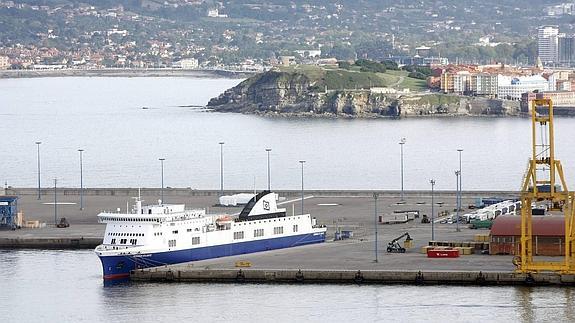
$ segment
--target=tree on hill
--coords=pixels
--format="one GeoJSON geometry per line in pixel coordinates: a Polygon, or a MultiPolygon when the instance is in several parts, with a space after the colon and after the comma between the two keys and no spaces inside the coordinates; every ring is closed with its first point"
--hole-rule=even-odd
{"type": "Polygon", "coordinates": [[[386,66],[383,64],[369,60],[365,59],[359,59],[357,60],[356,60],[354,65],[361,67],[360,70],[363,72],[386,73],[386,66]]]}

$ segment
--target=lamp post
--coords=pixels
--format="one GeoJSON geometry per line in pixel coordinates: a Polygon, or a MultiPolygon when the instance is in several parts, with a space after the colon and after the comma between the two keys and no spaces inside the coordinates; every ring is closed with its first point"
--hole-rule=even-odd
{"type": "Polygon", "coordinates": [[[458,232],[460,231],[459,224],[459,213],[460,209],[459,200],[459,192],[460,188],[459,186],[460,182],[459,181],[460,176],[460,172],[458,169],[456,172],[455,170],[456,180],[456,231],[458,232]]]}
{"type": "Polygon", "coordinates": [[[223,148],[224,142],[219,142],[220,148],[220,197],[223,196],[224,183],[223,172],[223,148]]]}
{"type": "Polygon", "coordinates": [[[404,136],[400,141],[399,143],[401,148],[400,150],[401,152],[401,159],[400,157],[401,163],[401,201],[404,201],[404,172],[403,153],[403,147],[406,142],[406,138],[404,136]]]}
{"type": "Polygon", "coordinates": [[[432,241],[436,240],[434,238],[434,187],[435,183],[436,183],[434,179],[432,179],[430,180],[431,186],[431,224],[432,232],[431,230],[432,236],[431,234],[431,239],[432,241]]]}
{"type": "MultiPolygon", "coordinates": [[[[458,201],[457,203],[458,213],[461,208],[462,202],[462,165],[462,157],[461,159],[463,149],[459,148],[461,149],[457,149],[457,150],[459,154],[459,182],[458,189],[459,187],[457,199],[458,201]]],[[[459,219],[458,217],[457,228],[458,233],[459,231],[459,219]]]]}
{"type": "Polygon", "coordinates": [[[80,161],[80,210],[83,210],[83,151],[85,150],[81,149],[78,149],[80,161]]]}
{"type": "Polygon", "coordinates": [[[54,225],[57,225],[57,180],[58,179],[54,178],[54,225]]]}
{"type": "Polygon", "coordinates": [[[267,156],[267,168],[268,186],[268,191],[271,191],[270,171],[270,153],[272,149],[270,148],[266,148],[267,156]]]}
{"type": "Polygon", "coordinates": [[[37,199],[40,200],[41,198],[41,185],[40,166],[40,146],[41,142],[39,141],[35,142],[35,143],[37,146],[37,167],[38,185],[38,195],[37,199]]]}
{"type": "Polygon", "coordinates": [[[300,160],[299,162],[301,165],[301,213],[303,216],[304,212],[304,165],[306,161],[304,160],[300,160]]]}
{"type": "Polygon", "coordinates": [[[374,262],[378,263],[378,236],[377,217],[377,205],[378,193],[374,192],[373,194],[374,202],[374,219],[375,239],[375,258],[374,262]]]}
{"type": "Polygon", "coordinates": [[[163,205],[164,203],[164,164],[165,158],[159,158],[159,159],[161,163],[161,199],[163,205]]]}

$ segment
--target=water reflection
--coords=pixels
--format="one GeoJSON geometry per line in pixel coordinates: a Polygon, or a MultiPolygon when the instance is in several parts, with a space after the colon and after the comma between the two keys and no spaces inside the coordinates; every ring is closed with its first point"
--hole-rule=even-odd
{"type": "Polygon", "coordinates": [[[533,322],[534,318],[533,303],[532,295],[533,291],[533,287],[517,287],[516,290],[518,303],[518,307],[520,312],[520,317],[522,322],[533,322]]]}

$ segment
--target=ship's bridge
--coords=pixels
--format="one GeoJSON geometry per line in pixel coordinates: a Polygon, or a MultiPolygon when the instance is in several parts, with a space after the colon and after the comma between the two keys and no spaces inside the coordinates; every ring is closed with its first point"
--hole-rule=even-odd
{"type": "Polygon", "coordinates": [[[205,209],[185,209],[185,204],[165,204],[142,206],[141,203],[137,203],[130,213],[101,212],[98,216],[98,223],[119,222],[124,222],[159,223],[173,221],[180,221],[203,217],[206,215],[205,209]]]}

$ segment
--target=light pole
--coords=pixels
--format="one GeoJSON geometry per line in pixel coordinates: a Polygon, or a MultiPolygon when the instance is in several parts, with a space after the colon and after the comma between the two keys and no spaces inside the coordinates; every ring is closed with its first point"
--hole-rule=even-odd
{"type": "Polygon", "coordinates": [[[377,213],[377,205],[378,193],[374,192],[373,194],[374,202],[374,219],[375,239],[375,258],[374,262],[378,263],[378,240],[377,213]]]}
{"type": "Polygon", "coordinates": [[[456,172],[455,170],[456,180],[456,231],[458,232],[460,231],[459,224],[459,213],[460,209],[459,200],[459,192],[460,188],[459,186],[460,182],[459,181],[460,176],[460,172],[458,169],[456,172]]]}
{"type": "Polygon", "coordinates": [[[164,203],[164,164],[165,158],[159,158],[159,159],[161,163],[161,199],[163,205],[164,203]]]}
{"type": "Polygon", "coordinates": [[[57,180],[58,179],[54,178],[54,225],[57,225],[57,180]]]}
{"type": "Polygon", "coordinates": [[[80,161],[80,210],[83,210],[83,151],[85,150],[81,149],[78,149],[80,161]]]}
{"type": "Polygon", "coordinates": [[[306,161],[305,160],[301,160],[299,161],[301,164],[301,213],[303,216],[304,212],[304,165],[306,161]]]}
{"type": "Polygon", "coordinates": [[[403,153],[403,147],[406,142],[406,138],[402,137],[399,143],[401,148],[400,150],[401,152],[401,188],[401,201],[404,201],[404,172],[403,153]]]}
{"type": "Polygon", "coordinates": [[[436,183],[434,179],[432,179],[430,180],[431,186],[431,221],[432,235],[431,240],[434,241],[435,241],[434,236],[434,187],[435,183],[436,183]]]}
{"type": "Polygon", "coordinates": [[[224,142],[219,142],[220,148],[220,197],[223,196],[224,183],[223,172],[223,148],[224,142]]]}
{"type": "Polygon", "coordinates": [[[40,166],[40,146],[41,142],[39,141],[35,142],[35,143],[37,146],[37,167],[38,185],[38,195],[37,199],[40,200],[41,198],[41,185],[40,166]]]}
{"type": "Polygon", "coordinates": [[[272,149],[270,148],[266,148],[267,156],[267,168],[268,186],[268,191],[271,191],[270,171],[270,153],[272,149]]]}
{"type": "MultiPolygon", "coordinates": [[[[461,209],[462,201],[461,202],[462,196],[462,159],[461,157],[463,149],[459,148],[461,149],[457,149],[457,150],[459,154],[459,182],[458,184],[459,190],[457,199],[458,201],[457,205],[458,211],[461,209]]],[[[457,231],[459,231],[459,220],[458,218],[457,231]]]]}

